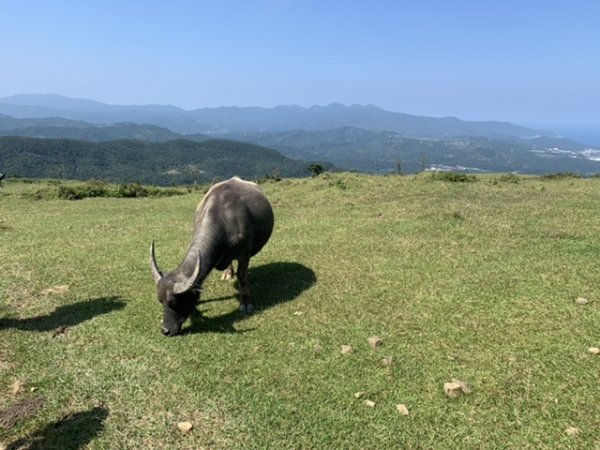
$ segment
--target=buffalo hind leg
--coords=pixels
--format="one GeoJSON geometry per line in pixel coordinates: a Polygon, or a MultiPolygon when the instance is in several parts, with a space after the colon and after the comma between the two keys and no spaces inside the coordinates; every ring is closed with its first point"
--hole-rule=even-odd
{"type": "Polygon", "coordinates": [[[254,309],[254,307],[251,302],[251,297],[250,288],[248,280],[248,274],[249,258],[243,257],[238,260],[238,266],[237,277],[239,285],[239,294],[240,310],[246,314],[250,314],[254,309]]]}
{"type": "Polygon", "coordinates": [[[221,275],[221,280],[228,281],[232,280],[235,276],[235,270],[234,272],[233,261],[223,272],[222,277],[221,275]]]}

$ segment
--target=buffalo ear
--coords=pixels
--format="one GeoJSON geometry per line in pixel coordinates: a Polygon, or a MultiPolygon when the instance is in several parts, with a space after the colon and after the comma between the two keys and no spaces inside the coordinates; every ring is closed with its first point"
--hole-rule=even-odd
{"type": "Polygon", "coordinates": [[[194,270],[191,276],[184,280],[176,282],[173,287],[173,292],[176,296],[192,289],[196,283],[201,271],[201,259],[199,251],[197,254],[196,263],[194,270]]]}
{"type": "Polygon", "coordinates": [[[163,278],[163,274],[162,273],[159,269],[156,262],[155,255],[154,245],[154,241],[152,240],[150,248],[150,265],[153,278],[156,284],[163,278]]]}

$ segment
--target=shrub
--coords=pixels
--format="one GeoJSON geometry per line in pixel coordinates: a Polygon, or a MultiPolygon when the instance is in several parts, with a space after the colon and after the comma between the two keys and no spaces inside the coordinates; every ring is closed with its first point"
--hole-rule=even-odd
{"type": "Polygon", "coordinates": [[[312,163],[308,168],[309,172],[310,170],[312,174],[312,177],[316,177],[323,173],[324,171],[324,169],[322,165],[317,163],[312,163]]]}
{"type": "Polygon", "coordinates": [[[71,186],[58,186],[58,197],[62,199],[73,200],[77,200],[85,198],[104,197],[110,196],[108,190],[104,187],[98,184],[94,183],[90,183],[85,185],[77,186],[69,187],[71,186]]]}
{"type": "Polygon", "coordinates": [[[271,181],[274,182],[278,182],[282,180],[279,169],[275,169],[269,174],[265,174],[263,178],[260,180],[258,180],[259,184],[265,182],[271,181]]]}
{"type": "Polygon", "coordinates": [[[476,175],[471,175],[463,173],[449,172],[432,172],[432,179],[441,181],[452,182],[462,182],[460,183],[469,182],[473,182],[477,181],[476,175]]]}
{"type": "MultiPolygon", "coordinates": [[[[104,197],[121,198],[129,198],[158,197],[180,195],[184,194],[182,190],[151,187],[144,186],[138,183],[125,183],[117,185],[111,185],[101,182],[89,182],[85,184],[72,186],[59,186],[57,192],[57,197],[61,199],[72,200],[78,200],[86,198],[104,197]]],[[[42,195],[37,198],[53,198],[47,191],[42,195]]]]}
{"type": "Polygon", "coordinates": [[[513,173],[509,173],[507,174],[502,175],[497,179],[501,182],[510,183],[519,183],[520,179],[520,177],[513,173]]]}
{"type": "Polygon", "coordinates": [[[150,191],[138,183],[131,183],[127,184],[119,184],[113,196],[121,198],[127,198],[148,197],[150,193],[148,192],[150,191]]]}
{"type": "Polygon", "coordinates": [[[547,174],[540,176],[540,179],[545,180],[553,180],[572,179],[576,179],[581,178],[581,175],[571,172],[558,172],[560,173],[547,174]]]}

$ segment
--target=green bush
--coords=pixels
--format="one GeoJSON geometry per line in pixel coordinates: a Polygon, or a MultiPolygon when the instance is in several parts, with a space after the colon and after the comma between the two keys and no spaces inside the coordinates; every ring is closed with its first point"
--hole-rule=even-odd
{"type": "Polygon", "coordinates": [[[104,197],[119,198],[129,198],[158,197],[180,195],[186,193],[182,190],[151,187],[144,186],[138,183],[130,183],[115,185],[108,184],[103,182],[92,181],[85,184],[70,186],[59,185],[55,195],[49,191],[40,192],[35,198],[42,199],[57,198],[68,200],[78,200],[86,198],[104,197]]]}
{"type": "Polygon", "coordinates": [[[258,181],[259,184],[270,181],[273,182],[280,182],[282,179],[280,172],[278,169],[274,169],[271,173],[266,174],[259,180],[258,181]]]}
{"type": "Polygon", "coordinates": [[[521,178],[517,175],[513,173],[509,173],[507,174],[501,175],[498,180],[501,182],[510,183],[519,183],[520,179],[521,178]]]}
{"type": "Polygon", "coordinates": [[[104,197],[109,197],[110,195],[108,189],[96,183],[90,183],[85,185],[69,187],[71,186],[58,186],[58,197],[62,199],[73,200],[77,200],[85,198],[104,197]]]}
{"type": "Polygon", "coordinates": [[[150,195],[149,190],[144,187],[138,183],[128,183],[123,184],[119,184],[113,196],[115,197],[124,198],[147,197],[150,195]]]}
{"type": "Polygon", "coordinates": [[[462,182],[460,183],[469,182],[473,182],[477,181],[476,175],[471,175],[463,173],[449,172],[432,172],[432,179],[441,181],[452,182],[462,182]]]}
{"type": "Polygon", "coordinates": [[[540,176],[540,179],[545,180],[552,180],[573,179],[578,179],[582,177],[579,174],[571,172],[560,172],[558,173],[548,174],[540,176]]]}

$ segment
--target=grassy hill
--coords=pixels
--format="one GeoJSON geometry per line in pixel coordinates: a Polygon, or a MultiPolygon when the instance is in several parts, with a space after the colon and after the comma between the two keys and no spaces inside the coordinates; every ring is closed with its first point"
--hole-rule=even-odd
{"type": "Polygon", "coordinates": [[[0,171],[8,175],[37,178],[96,179],[117,182],[130,182],[135,181],[160,185],[200,183],[237,175],[247,178],[256,179],[275,173],[288,177],[307,176],[309,163],[284,157],[277,151],[252,144],[223,140],[212,140],[196,142],[181,139],[165,142],[145,142],[137,140],[124,140],[98,143],[65,139],[38,139],[19,137],[0,137],[0,171]]]}
{"type": "Polygon", "coordinates": [[[148,265],[149,240],[157,239],[157,261],[167,270],[176,266],[187,249],[198,192],[168,198],[61,200],[32,201],[30,194],[48,185],[10,180],[0,188],[0,425],[0,444],[16,448],[34,443],[40,448],[108,448],[231,449],[268,448],[471,449],[475,448],[588,449],[598,448],[598,378],[600,356],[589,353],[588,347],[600,347],[600,298],[598,261],[600,257],[600,178],[480,176],[470,183],[451,183],[430,175],[374,177],[348,173],[262,184],[276,211],[275,233],[266,248],[251,262],[250,279],[258,311],[247,318],[238,313],[235,286],[212,274],[205,283],[200,316],[185,324],[183,336],[167,339],[159,331],[160,310],[148,265]],[[442,387],[454,378],[467,383],[471,392],[451,400],[442,387]],[[383,341],[375,351],[366,340],[376,334],[383,341]],[[177,422],[192,422],[190,433],[179,432],[177,422]],[[397,412],[397,404],[407,405],[408,417],[397,412]],[[353,346],[352,354],[341,354],[342,345],[353,346]],[[573,437],[565,432],[572,426],[580,431],[573,437]],[[589,304],[577,305],[579,296],[589,304]]]}

